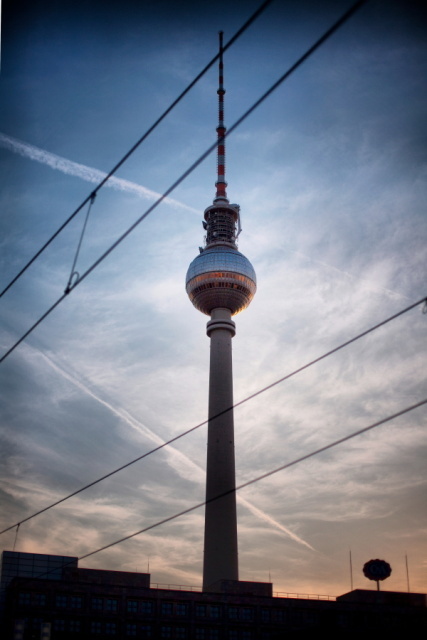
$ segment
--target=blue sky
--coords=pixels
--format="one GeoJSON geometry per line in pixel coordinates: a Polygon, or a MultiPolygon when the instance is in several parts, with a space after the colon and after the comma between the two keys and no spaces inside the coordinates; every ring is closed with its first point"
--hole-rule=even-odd
{"type": "MultiPolygon", "coordinates": [[[[227,143],[228,196],[241,205],[242,225],[239,247],[256,268],[259,289],[249,309],[236,317],[237,333],[233,341],[235,400],[239,400],[426,295],[425,285],[426,203],[426,76],[425,12],[420,3],[371,1],[232,134],[227,143]]],[[[7,526],[206,418],[209,346],[204,317],[189,304],[184,287],[185,272],[203,240],[202,213],[214,198],[215,158],[211,156],[143,224],[1,365],[2,526],[7,526]]],[[[220,28],[228,40],[258,5],[247,1],[232,3],[119,3],[6,3],[3,9],[0,131],[1,283],[3,287],[89,193],[94,170],[107,172],[214,55],[220,28]]],[[[372,588],[360,570],[368,559],[382,556],[394,568],[386,588],[406,591],[404,556],[408,554],[412,591],[426,591],[425,409],[418,409],[394,422],[242,491],[239,506],[240,579],[273,581],[275,591],[338,594],[349,590],[348,551],[353,550],[354,587],[372,588]]],[[[235,411],[237,482],[243,482],[425,398],[426,317],[419,308],[235,411]]],[[[206,429],[201,430],[20,528],[17,550],[81,555],[203,500],[206,429]]],[[[117,174],[123,190],[103,188],[93,205],[77,268],[81,273],[152,203],[150,192],[163,192],[215,139],[217,70],[212,69],[117,174]]],[[[225,120],[229,127],[330,25],[351,3],[275,2],[225,55],[225,120]]],[[[203,510],[88,559],[85,566],[145,571],[149,559],[153,582],[198,585],[202,580],[203,510]]],[[[83,211],[1,300],[0,345],[4,351],[61,295],[66,286],[84,215],[83,211]]],[[[3,534],[1,547],[11,549],[15,533],[3,534]]]]}

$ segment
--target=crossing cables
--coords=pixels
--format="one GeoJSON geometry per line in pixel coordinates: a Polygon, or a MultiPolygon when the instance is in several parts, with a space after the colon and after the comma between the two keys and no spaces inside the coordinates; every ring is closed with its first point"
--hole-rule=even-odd
{"type": "MultiPolygon", "coordinates": [[[[412,304],[352,338],[305,364],[238,402],[212,417],[213,420],[244,404],[321,361],[334,354],[406,313],[412,309],[422,304],[427,305],[427,297],[412,304]]],[[[90,488],[128,467],[158,451],[168,446],[187,435],[193,432],[208,423],[209,419],[204,421],[185,431],[158,446],[86,485],[16,523],[0,531],[0,535],[15,528],[26,522],[90,488]]]]}
{"type": "MultiPolygon", "coordinates": [[[[74,218],[83,208],[87,204],[92,203],[98,192],[117,171],[177,105],[215,63],[219,58],[219,52],[212,59],[152,125],[147,130],[115,166],[110,171],[91,193],[64,222],[45,243],[18,273],[0,293],[0,298],[6,293],[25,272],[38,258],[52,242],[74,218]]],[[[233,45],[236,41],[247,29],[263,12],[273,0],[265,0],[255,12],[250,17],[226,44],[223,49],[224,52],[233,45]]],[[[66,294],[72,288],[69,283],[66,289],[66,294]]]]}
{"type": "MultiPolygon", "coordinates": [[[[0,358],[0,363],[4,361],[34,330],[63,300],[71,292],[113,251],[117,248],[130,233],[157,208],[159,204],[177,188],[217,147],[218,139],[210,146],[148,209],[88,268],[64,293],[0,358]]],[[[226,132],[224,139],[228,136],[244,121],[291,75],[351,17],[368,0],[359,0],[346,12],[270,87],[226,132]]],[[[94,193],[105,183],[109,176],[108,175],[84,202],[79,209],[90,201],[94,193]]],[[[117,168],[125,161],[123,160],[115,167],[117,168]]],[[[224,47],[224,51],[231,44],[229,43],[224,47]]],[[[212,63],[219,57],[218,53],[212,63]]],[[[130,151],[125,157],[129,157],[130,151]]]]}
{"type": "MultiPolygon", "coordinates": [[[[152,530],[162,525],[177,519],[202,507],[208,504],[256,483],[279,472],[289,468],[318,455],[358,436],[385,424],[422,406],[427,404],[427,398],[416,403],[378,421],[330,443],[298,458],[243,483],[239,485],[234,489],[229,490],[174,514],[114,541],[79,557],[78,560],[82,560],[129,540],[141,534],[152,530]]],[[[58,566],[56,568],[35,576],[34,579],[45,578],[51,573],[58,570],[58,566]]],[[[74,559],[62,565],[62,569],[74,563],[74,559]]],[[[29,582],[33,578],[28,578],[29,582]]]]}

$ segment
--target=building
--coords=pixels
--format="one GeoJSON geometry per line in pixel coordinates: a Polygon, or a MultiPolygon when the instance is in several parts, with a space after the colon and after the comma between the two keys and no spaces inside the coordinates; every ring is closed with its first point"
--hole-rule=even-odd
{"type": "Polygon", "coordinates": [[[67,640],[83,638],[95,639],[164,638],[195,640],[275,640],[283,638],[307,638],[323,631],[330,638],[359,638],[362,632],[367,639],[385,632],[403,633],[405,637],[414,637],[427,628],[426,595],[356,590],[335,599],[273,596],[270,585],[246,582],[223,581],[217,593],[155,586],[150,586],[149,574],[79,568],[77,558],[5,551],[2,557],[2,584],[5,608],[2,627],[4,640],[24,640],[44,638],[67,640]]]}

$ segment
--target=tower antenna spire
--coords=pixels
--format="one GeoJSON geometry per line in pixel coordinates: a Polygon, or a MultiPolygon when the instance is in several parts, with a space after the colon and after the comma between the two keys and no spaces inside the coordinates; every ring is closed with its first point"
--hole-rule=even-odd
{"type": "Polygon", "coordinates": [[[226,191],[227,184],[225,180],[225,140],[226,128],[224,124],[224,97],[225,91],[224,87],[223,64],[223,31],[219,31],[219,86],[217,91],[218,97],[218,115],[219,113],[217,132],[218,137],[217,150],[217,170],[216,193],[215,203],[218,199],[227,201],[228,203],[226,191]]]}

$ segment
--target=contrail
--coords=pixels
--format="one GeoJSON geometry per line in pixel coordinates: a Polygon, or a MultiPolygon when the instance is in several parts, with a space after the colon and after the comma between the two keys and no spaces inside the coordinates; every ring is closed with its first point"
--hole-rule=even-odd
{"type": "Polygon", "coordinates": [[[254,505],[245,499],[238,493],[236,494],[238,502],[244,506],[249,510],[256,516],[274,527],[278,529],[287,535],[292,539],[297,542],[305,546],[311,550],[316,551],[310,544],[283,525],[263,511],[258,508],[254,505]]]}
{"type": "MultiPolygon", "coordinates": [[[[136,430],[151,441],[157,445],[164,444],[164,440],[138,420],[132,416],[124,409],[115,407],[111,404],[98,396],[82,382],[66,371],[42,352],[38,352],[45,362],[58,373],[86,394],[105,407],[118,417],[124,421],[132,428],[136,430]]],[[[184,454],[170,445],[166,445],[165,450],[169,455],[171,466],[184,478],[194,481],[196,473],[201,482],[205,480],[205,473],[203,469],[184,454]]],[[[310,544],[237,493],[237,501],[244,506],[256,516],[288,536],[295,541],[313,551],[316,551],[310,544]]],[[[31,347],[32,350],[39,351],[35,348],[31,347]]]]}
{"type": "MultiPolygon", "coordinates": [[[[1,146],[22,156],[46,165],[65,174],[80,178],[91,183],[98,184],[106,177],[106,173],[82,164],[77,163],[34,146],[4,134],[0,132],[0,146],[1,146]]],[[[145,199],[154,202],[162,195],[136,183],[120,178],[112,176],[106,183],[105,186],[121,191],[133,193],[145,199]]],[[[175,208],[183,209],[190,212],[200,214],[198,210],[172,198],[164,198],[164,202],[175,208]]]]}

